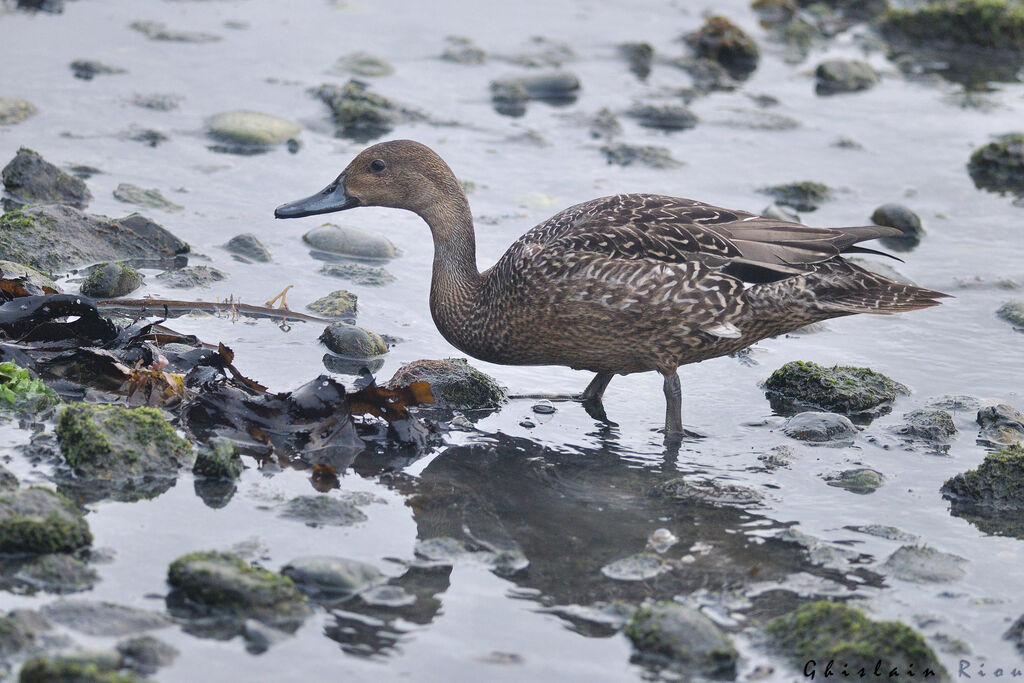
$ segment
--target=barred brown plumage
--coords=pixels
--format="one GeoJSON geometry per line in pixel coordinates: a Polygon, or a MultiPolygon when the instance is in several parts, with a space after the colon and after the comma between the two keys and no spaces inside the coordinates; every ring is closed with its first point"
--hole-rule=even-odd
{"type": "Polygon", "coordinates": [[[612,375],[658,370],[665,377],[666,433],[682,432],[678,366],[735,352],[761,340],[813,322],[856,313],[890,314],[937,305],[946,294],[887,279],[844,260],[842,253],[881,253],[855,245],[861,241],[898,234],[898,229],[876,226],[817,228],[709,205],[693,200],[652,194],[622,194],[595,199],[566,209],[522,235],[491,268],[482,273],[477,269],[473,220],[465,193],[447,164],[428,147],[414,141],[399,140],[375,144],[360,153],[333,183],[318,194],[276,208],[277,218],[293,218],[364,206],[383,206],[411,210],[425,219],[433,235],[434,255],[429,307],[438,329],[449,342],[471,356],[497,364],[562,365],[598,373],[580,397],[596,408],[612,375]]]}

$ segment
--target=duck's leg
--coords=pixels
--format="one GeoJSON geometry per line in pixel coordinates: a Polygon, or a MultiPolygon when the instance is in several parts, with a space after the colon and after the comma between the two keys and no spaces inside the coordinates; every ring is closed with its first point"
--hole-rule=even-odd
{"type": "Polygon", "coordinates": [[[592,418],[601,422],[609,423],[602,401],[603,394],[615,373],[607,373],[599,372],[588,385],[584,391],[578,398],[582,403],[585,410],[592,418]]]}
{"type": "Polygon", "coordinates": [[[666,436],[674,434],[680,434],[684,433],[682,422],[681,413],[682,406],[681,401],[681,383],[677,372],[674,370],[670,373],[664,374],[664,391],[666,402],[665,430],[666,436]]]}

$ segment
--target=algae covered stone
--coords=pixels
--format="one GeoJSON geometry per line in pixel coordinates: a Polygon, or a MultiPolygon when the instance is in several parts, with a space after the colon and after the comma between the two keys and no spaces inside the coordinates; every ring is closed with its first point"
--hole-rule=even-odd
{"type": "Polygon", "coordinates": [[[58,419],[56,434],[64,458],[79,476],[112,481],[175,476],[180,468],[191,466],[195,460],[195,454],[190,443],[178,436],[159,410],[147,407],[127,408],[117,405],[96,405],[75,402],[63,409],[58,419]]]}
{"type": "MultiPolygon", "coordinates": [[[[288,577],[260,568],[251,566],[241,557],[230,552],[203,551],[178,557],[168,568],[168,583],[185,598],[196,615],[221,615],[246,619],[250,618],[289,632],[296,630],[311,612],[305,598],[288,577]]],[[[173,601],[173,593],[168,598],[169,603],[173,601]]]]}
{"type": "Polygon", "coordinates": [[[933,0],[920,4],[915,4],[909,8],[896,7],[887,11],[883,18],[882,26],[887,35],[918,43],[934,43],[939,45],[970,46],[1018,52],[1024,52],[1024,7],[1012,0],[933,0]]]}
{"type": "Polygon", "coordinates": [[[943,496],[957,504],[972,506],[976,512],[986,512],[992,515],[1003,514],[1019,514],[1024,512],[1024,447],[1016,445],[987,455],[978,467],[956,475],[945,482],[942,487],[943,496]]]}
{"type": "Polygon", "coordinates": [[[387,387],[403,386],[418,381],[427,381],[430,385],[435,401],[434,407],[456,410],[485,409],[496,409],[508,400],[507,390],[489,376],[473,367],[464,359],[444,359],[442,360],[418,360],[401,367],[387,384],[387,387]]]}
{"type": "Polygon", "coordinates": [[[22,411],[32,413],[38,412],[56,405],[61,401],[58,395],[40,380],[31,376],[29,371],[10,361],[0,362],[0,413],[5,410],[22,411]]]}
{"type": "Polygon", "coordinates": [[[257,112],[239,110],[226,112],[211,117],[207,122],[207,131],[210,136],[220,142],[234,145],[256,147],[268,147],[284,143],[300,134],[301,130],[299,126],[290,120],[257,112]]]}
{"type": "Polygon", "coordinates": [[[759,192],[773,197],[778,204],[788,206],[798,211],[815,211],[820,204],[832,198],[833,194],[832,189],[822,183],[811,181],[800,181],[761,188],[759,192]]]}
{"type": "Polygon", "coordinates": [[[861,60],[829,59],[819,64],[815,70],[816,84],[816,92],[820,95],[828,95],[866,90],[879,82],[879,75],[870,64],[861,60]]]}
{"type": "Polygon", "coordinates": [[[971,156],[968,165],[968,170],[973,181],[978,188],[996,192],[1008,192],[1016,194],[1024,194],[1024,133],[1011,133],[1002,136],[974,151],[971,156]]]}
{"type": "Polygon", "coordinates": [[[684,670],[689,673],[699,673],[703,678],[734,678],[738,657],[738,653],[726,635],[709,619],[695,609],[673,602],[657,602],[641,604],[625,627],[625,633],[643,658],[656,665],[660,664],[684,670]]]}
{"type": "Polygon", "coordinates": [[[399,123],[421,121],[426,120],[426,116],[415,110],[401,105],[379,94],[369,91],[366,84],[357,80],[351,80],[343,86],[325,84],[309,91],[313,96],[319,99],[331,109],[332,118],[336,128],[336,137],[350,138],[358,142],[368,142],[389,132],[399,123]]]}
{"type": "Polygon", "coordinates": [[[1003,304],[997,311],[997,316],[1014,326],[1018,330],[1024,331],[1024,300],[1020,299],[1016,299],[1003,304]]]}
{"type": "Polygon", "coordinates": [[[732,22],[721,16],[711,16],[700,29],[686,36],[685,40],[694,50],[697,55],[721,64],[733,78],[744,78],[756,69],[760,55],[759,49],[755,40],[732,22]]]}
{"type": "Polygon", "coordinates": [[[120,656],[115,652],[87,652],[76,655],[68,655],[53,657],[36,657],[29,660],[23,665],[19,677],[19,683],[138,683],[142,680],[130,672],[126,673],[120,672],[120,656]]]}
{"type": "Polygon", "coordinates": [[[850,366],[824,367],[812,362],[792,361],[782,366],[770,376],[763,386],[774,407],[784,410],[800,405],[811,406],[847,415],[882,412],[897,396],[911,393],[907,387],[873,370],[850,366]]]}
{"type": "Polygon", "coordinates": [[[309,309],[321,315],[331,318],[344,318],[354,320],[357,311],[358,297],[354,294],[345,290],[337,290],[307,305],[309,309]]]}
{"type": "Polygon", "coordinates": [[[156,189],[145,189],[129,183],[120,183],[113,192],[113,196],[120,201],[144,207],[162,210],[170,212],[179,212],[183,210],[182,206],[168,200],[156,189]]]}
{"type": "Polygon", "coordinates": [[[29,118],[37,113],[36,107],[27,101],[18,98],[0,97],[0,125],[13,125],[21,122],[29,118]]]}
{"type": "Polygon", "coordinates": [[[234,442],[227,439],[216,439],[209,448],[198,452],[193,468],[193,472],[196,476],[214,479],[236,480],[245,469],[237,447],[234,442]]]}
{"type": "Polygon", "coordinates": [[[14,491],[0,496],[0,553],[45,553],[74,552],[92,544],[92,537],[88,524],[77,507],[65,497],[47,489],[34,487],[14,491]]]}
{"type": "Polygon", "coordinates": [[[122,262],[109,262],[100,264],[91,269],[81,286],[81,293],[87,296],[95,298],[111,298],[123,296],[137,290],[142,284],[142,276],[134,267],[122,262]]]}
{"type": "Polygon", "coordinates": [[[878,660],[882,661],[881,670],[887,672],[895,668],[902,673],[908,672],[911,666],[917,675],[923,677],[929,668],[939,680],[947,678],[947,673],[923,638],[909,627],[899,622],[880,622],[869,619],[858,609],[843,604],[824,601],[806,603],[789,613],[769,621],[765,629],[773,645],[801,671],[807,671],[806,666],[812,666],[820,675],[831,659],[840,670],[844,664],[848,670],[855,673],[863,668],[867,674],[873,672],[878,660]]]}

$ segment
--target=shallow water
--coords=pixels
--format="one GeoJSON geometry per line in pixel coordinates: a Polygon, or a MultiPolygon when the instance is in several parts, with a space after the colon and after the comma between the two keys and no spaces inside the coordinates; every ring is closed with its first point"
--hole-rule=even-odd
{"type": "MultiPolygon", "coordinates": [[[[672,194],[758,212],[770,202],[758,187],[814,179],[840,190],[804,222],[823,225],[863,225],[877,205],[897,200],[920,213],[928,235],[897,269],[918,284],[956,294],[940,307],[893,317],[859,317],[830,321],[823,331],[760,342],[750,353],[751,364],[724,357],[682,369],[685,424],[705,436],[667,453],[658,430],[664,417],[660,378],[652,374],[615,378],[605,397],[613,427],[596,423],[578,404],[558,402],[555,415],[534,415],[531,399],[516,400],[477,423],[479,433],[451,433],[449,444],[411,462],[362,455],[340,486],[380,497],[357,526],[312,528],[277,517],[276,509],[290,497],[311,492],[307,473],[246,470],[230,503],[218,511],[204,506],[187,475],[155,501],[91,504],[88,518],[99,548],[113,549],[114,561],[95,567],[103,580],[85,597],[162,610],[167,564],[182,553],[257,540],[259,562],[274,570],[299,555],[334,554],[371,563],[392,577],[406,575],[417,538],[467,535],[484,545],[521,550],[530,567],[506,576],[480,557],[459,558],[444,576],[395,578],[418,597],[415,607],[320,611],[293,637],[254,657],[240,643],[197,639],[173,627],[155,633],[183,653],[159,680],[488,679],[630,680],[646,675],[625,636],[608,626],[566,616],[568,606],[651,596],[700,606],[733,633],[742,654],[740,679],[762,666],[775,667],[768,679],[796,678],[747,626],[789,608],[793,594],[857,598],[876,617],[901,620],[922,631],[953,673],[960,657],[942,643],[960,638],[976,664],[1020,666],[1023,659],[1001,635],[1024,610],[1024,541],[992,536],[951,515],[938,490],[945,479],[978,464],[986,453],[975,441],[974,409],[954,415],[960,433],[945,456],[907,450],[888,430],[905,413],[948,394],[1024,406],[1022,337],[994,313],[1014,293],[994,286],[1001,278],[1024,282],[1019,252],[1024,211],[1008,198],[976,190],[965,169],[971,151],[998,134],[1021,129],[1024,85],[1002,84],[981,96],[987,107],[962,107],[958,86],[931,79],[905,80],[881,52],[864,52],[857,27],[788,64],[742,0],[715,3],[569,0],[488,5],[467,2],[277,3],[269,1],[147,2],[76,0],[59,16],[0,9],[0,95],[29,99],[40,114],[16,126],[0,127],[0,162],[24,144],[58,165],[88,164],[104,171],[87,181],[94,196],[89,212],[118,216],[134,210],[110,194],[122,181],[156,189],[186,209],[178,214],[144,210],[231,277],[204,290],[172,291],[150,277],[142,295],[266,302],[290,283],[289,303],[295,310],[337,288],[359,295],[359,324],[399,339],[377,376],[386,378],[409,360],[458,355],[435,330],[426,305],[431,255],[426,227],[412,214],[370,208],[325,219],[386,234],[403,252],[385,266],[398,281],[375,289],[323,276],[300,236],[322,220],[274,221],[273,207],[326,186],[363,144],[335,138],[325,107],[305,93],[307,87],[346,79],[326,73],[338,57],[358,49],[387,57],[396,74],[370,80],[373,90],[453,125],[403,124],[388,137],[413,137],[438,150],[463,181],[471,181],[480,267],[491,265],[515,237],[561,208],[601,195],[636,190],[672,194]],[[845,447],[811,447],[787,438],[758,385],[777,367],[792,359],[872,367],[906,384],[913,391],[845,447]],[[684,72],[658,61],[646,83],[636,80],[614,49],[622,41],[649,41],[658,56],[682,55],[678,36],[696,28],[709,9],[724,13],[757,38],[764,52],[759,68],[739,90],[695,99],[696,129],[668,134],[648,129],[621,115],[634,101],[670,103],[664,92],[690,85],[684,72]],[[449,34],[469,36],[492,56],[525,51],[532,35],[568,42],[577,58],[564,64],[584,85],[576,103],[562,108],[532,102],[523,118],[500,117],[490,106],[488,83],[525,69],[493,58],[481,67],[439,61],[449,34]],[[237,108],[292,118],[303,126],[300,151],[241,156],[214,152],[202,129],[206,117],[237,108]],[[881,578],[878,566],[901,544],[844,528],[872,524],[894,525],[932,547],[967,558],[966,577],[946,585],[881,578]],[[623,142],[666,146],[685,165],[671,171],[607,165],[583,120],[604,106],[620,114],[623,142]],[[667,502],[646,495],[657,483],[682,475],[750,487],[764,496],[758,505],[718,507],[667,502]],[[613,581],[600,568],[639,551],[659,526],[681,538],[666,555],[690,568],[642,582],[613,581]],[[882,83],[867,92],[826,98],[814,95],[813,68],[825,56],[864,57],[884,73],[882,83]],[[769,539],[789,526],[861,555],[841,569],[817,566],[793,544],[769,539]],[[821,475],[856,466],[876,468],[888,481],[869,496],[827,486],[821,475]],[[194,44],[152,41],[127,26],[137,20],[162,20],[169,28],[219,34],[221,42],[194,44]],[[270,264],[239,264],[220,246],[239,232],[254,232],[275,255],[270,264]],[[74,59],[95,59],[130,72],[79,81],[67,66],[74,59]],[[181,94],[180,108],[161,113],[132,105],[135,93],[181,94]],[[132,126],[162,130],[170,140],[154,148],[118,137],[132,126]],[[800,122],[793,130],[767,130],[741,123],[779,114],[800,122]],[[770,471],[758,460],[780,445],[793,450],[791,466],[770,471]],[[762,111],[749,97],[773,95],[781,104],[762,111]],[[497,443],[496,456],[472,449],[473,442],[497,443]],[[833,147],[839,137],[854,139],[863,149],[833,147]],[[428,515],[409,501],[439,501],[428,515]],[[394,464],[410,479],[378,475],[394,464]],[[978,277],[986,286],[961,287],[978,277]]],[[[276,390],[291,390],[324,371],[315,325],[186,316],[172,327],[234,348],[237,368],[276,390]]],[[[591,377],[563,368],[520,368],[474,363],[517,393],[581,391],[591,377]]],[[[28,434],[2,425],[0,455],[24,481],[46,481],[18,449],[28,434]]],[[[0,609],[46,604],[54,597],[2,594],[0,609]]],[[[78,645],[110,645],[112,640],[71,634],[78,645]]]]}

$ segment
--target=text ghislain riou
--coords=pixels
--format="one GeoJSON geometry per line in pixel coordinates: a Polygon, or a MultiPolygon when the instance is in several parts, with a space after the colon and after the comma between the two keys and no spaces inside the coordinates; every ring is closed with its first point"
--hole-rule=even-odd
{"type": "MultiPolygon", "coordinates": [[[[803,669],[804,678],[813,680],[820,676],[824,678],[840,677],[845,678],[874,678],[878,679],[917,678],[928,679],[938,676],[933,669],[926,667],[918,673],[911,664],[905,668],[884,666],[881,660],[876,661],[875,666],[871,669],[864,667],[852,669],[845,663],[837,665],[834,660],[829,660],[823,669],[819,670],[817,660],[808,660],[803,669]]],[[[1024,678],[1024,670],[1016,666],[1008,669],[998,666],[986,671],[984,661],[976,667],[971,660],[961,659],[958,663],[957,679],[985,678],[1024,678]]]]}

